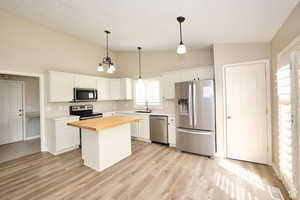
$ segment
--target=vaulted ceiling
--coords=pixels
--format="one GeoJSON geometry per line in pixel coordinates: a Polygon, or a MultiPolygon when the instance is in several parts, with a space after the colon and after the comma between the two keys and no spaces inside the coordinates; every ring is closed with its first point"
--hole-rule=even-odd
{"type": "Polygon", "coordinates": [[[112,50],[119,51],[135,50],[138,45],[144,46],[144,50],[164,50],[175,49],[179,39],[178,26],[176,17],[180,15],[185,16],[186,20],[183,24],[183,39],[189,49],[198,49],[206,47],[214,43],[262,42],[270,41],[276,32],[299,0],[185,0],[101,0],[25,0],[1,0],[0,4],[0,8],[14,14],[28,19],[34,22],[48,26],[54,29],[74,35],[78,37],[105,45],[105,35],[103,31],[107,29],[111,31],[110,40],[110,46],[112,50]]]}

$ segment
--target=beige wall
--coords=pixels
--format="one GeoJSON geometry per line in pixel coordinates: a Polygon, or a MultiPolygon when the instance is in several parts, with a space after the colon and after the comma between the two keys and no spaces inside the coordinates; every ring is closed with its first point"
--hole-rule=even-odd
{"type": "Polygon", "coordinates": [[[270,43],[245,43],[243,44],[214,44],[214,53],[215,73],[216,95],[216,120],[218,148],[218,154],[221,156],[225,156],[225,149],[224,126],[224,101],[223,96],[224,98],[223,83],[223,65],[230,64],[240,63],[244,62],[260,60],[265,59],[270,59],[271,56],[270,43]]]}
{"type": "Polygon", "coordinates": [[[79,39],[68,34],[61,33],[44,26],[32,23],[24,19],[11,15],[0,10],[0,66],[0,70],[4,70],[24,72],[44,72],[49,70],[53,70],[86,74],[91,75],[107,76],[107,73],[98,73],[96,70],[99,62],[105,54],[105,48],[93,43],[79,39]]]}
{"type": "MultiPolygon", "coordinates": [[[[211,49],[203,50],[198,50],[190,51],[183,55],[176,55],[176,48],[174,45],[174,51],[157,51],[153,52],[149,51],[144,51],[141,53],[142,75],[143,77],[147,77],[158,76],[163,72],[196,67],[202,66],[213,65],[213,53],[211,49]]],[[[122,77],[138,77],[138,51],[132,52],[117,52],[116,55],[117,60],[118,68],[116,75],[122,77]]]]}
{"type": "Polygon", "coordinates": [[[300,2],[296,7],[275,35],[271,42],[272,60],[272,72],[271,70],[272,76],[272,112],[272,123],[273,145],[273,163],[276,168],[279,168],[278,153],[279,148],[278,147],[278,139],[277,141],[278,136],[277,115],[277,101],[276,86],[275,79],[278,66],[277,63],[277,58],[278,54],[292,42],[296,37],[300,37],[300,2]]]}

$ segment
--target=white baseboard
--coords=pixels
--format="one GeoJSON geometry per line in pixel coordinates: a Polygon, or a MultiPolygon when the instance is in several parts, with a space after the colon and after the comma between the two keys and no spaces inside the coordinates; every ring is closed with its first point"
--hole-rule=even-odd
{"type": "Polygon", "coordinates": [[[36,135],[38,136],[27,137],[25,138],[26,142],[27,140],[31,140],[35,139],[40,138],[40,135],[36,135]]]}
{"type": "Polygon", "coordinates": [[[54,155],[58,155],[66,152],[74,150],[79,148],[79,145],[75,145],[77,146],[74,146],[64,149],[60,151],[54,152],[49,151],[50,153],[54,155]]]}
{"type": "Polygon", "coordinates": [[[134,140],[136,140],[148,143],[151,143],[151,140],[147,139],[140,138],[136,137],[130,137],[134,140]]]}

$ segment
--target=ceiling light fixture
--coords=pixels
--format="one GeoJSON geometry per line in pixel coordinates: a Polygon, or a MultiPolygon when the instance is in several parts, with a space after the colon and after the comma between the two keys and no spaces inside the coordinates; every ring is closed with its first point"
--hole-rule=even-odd
{"type": "Polygon", "coordinates": [[[179,21],[180,31],[180,42],[177,48],[177,54],[185,54],[187,51],[185,46],[182,40],[182,29],[181,25],[183,21],[184,23],[185,19],[185,18],[181,16],[180,16],[178,17],[177,18],[178,23],[179,21]]]}
{"type": "Polygon", "coordinates": [[[107,67],[107,73],[112,73],[116,70],[111,58],[109,57],[108,52],[108,34],[112,33],[106,30],[104,31],[106,34],[106,57],[104,57],[102,63],[99,63],[97,70],[99,72],[103,72],[107,67]]]}

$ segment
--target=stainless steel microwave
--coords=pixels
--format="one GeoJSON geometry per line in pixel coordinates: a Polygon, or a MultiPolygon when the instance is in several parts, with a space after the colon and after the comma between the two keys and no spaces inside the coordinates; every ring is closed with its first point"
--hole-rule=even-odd
{"type": "Polygon", "coordinates": [[[89,88],[74,88],[74,100],[75,102],[88,101],[97,101],[98,98],[97,89],[89,88]]]}

